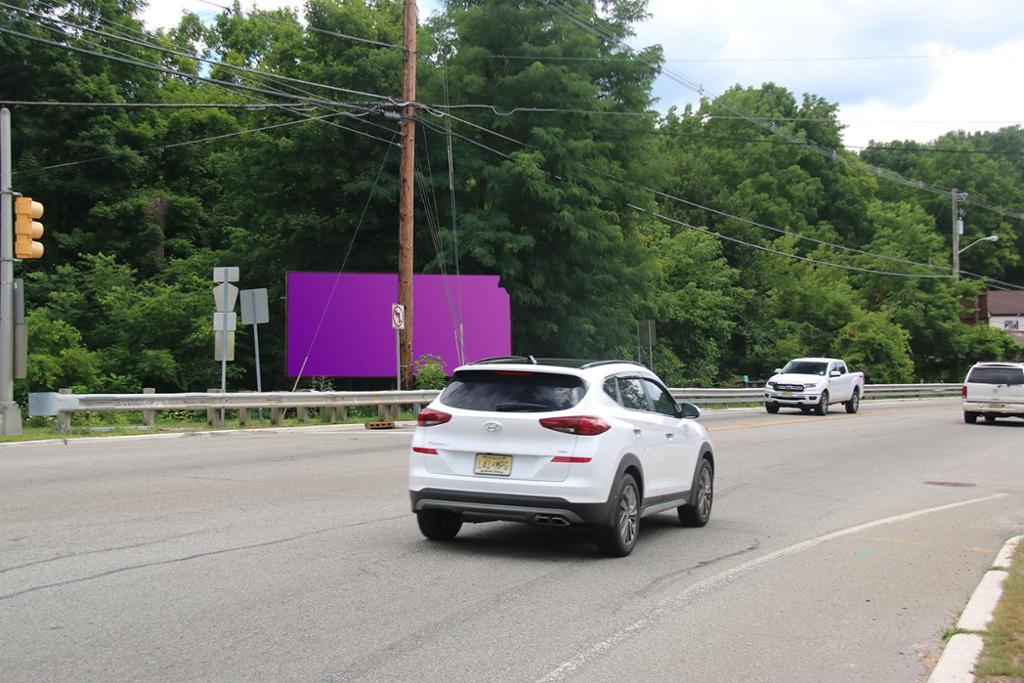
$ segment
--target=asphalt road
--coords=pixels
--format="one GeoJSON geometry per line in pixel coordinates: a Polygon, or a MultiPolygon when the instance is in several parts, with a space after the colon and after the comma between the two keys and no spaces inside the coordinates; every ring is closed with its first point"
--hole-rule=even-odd
{"type": "Polygon", "coordinates": [[[866,403],[859,415],[808,416],[747,410],[704,414],[716,445],[717,495],[711,523],[704,529],[680,529],[670,512],[642,523],[639,547],[628,559],[602,559],[584,530],[538,529],[503,523],[464,526],[456,542],[435,545],[422,539],[408,507],[405,464],[409,432],[347,431],[333,427],[155,438],[106,439],[0,447],[0,676],[6,681],[71,680],[380,680],[467,681],[513,680],[922,681],[940,650],[942,630],[951,625],[1004,540],[1024,530],[1024,421],[965,426],[956,401],[866,403]]]}

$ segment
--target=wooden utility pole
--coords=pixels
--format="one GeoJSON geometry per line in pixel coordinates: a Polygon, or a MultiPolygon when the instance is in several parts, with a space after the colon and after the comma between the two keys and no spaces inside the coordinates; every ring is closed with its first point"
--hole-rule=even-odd
{"type": "Polygon", "coordinates": [[[417,13],[416,0],[404,0],[404,32],[403,97],[404,101],[402,127],[402,151],[400,171],[398,295],[399,303],[405,307],[405,325],[399,334],[399,355],[403,388],[412,389],[413,287],[414,190],[415,148],[415,107],[412,103],[416,100],[416,47],[417,13]]]}

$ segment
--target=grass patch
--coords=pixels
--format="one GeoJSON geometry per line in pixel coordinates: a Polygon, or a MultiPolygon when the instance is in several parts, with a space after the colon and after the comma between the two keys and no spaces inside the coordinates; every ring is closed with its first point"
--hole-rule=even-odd
{"type": "Polygon", "coordinates": [[[985,645],[975,671],[977,681],[989,681],[1024,680],[1024,542],[1018,546],[1013,558],[1009,575],[1005,581],[1001,600],[995,611],[988,631],[984,636],[985,645]]]}
{"type": "MultiPolygon", "coordinates": [[[[0,436],[0,443],[51,439],[137,435],[161,433],[181,433],[238,429],[278,428],[327,424],[320,416],[312,411],[306,423],[300,423],[296,417],[286,417],[277,425],[270,424],[270,409],[264,409],[264,420],[256,420],[257,412],[253,410],[251,422],[244,427],[240,424],[234,411],[228,411],[224,425],[210,425],[203,419],[191,419],[186,415],[159,412],[157,419],[157,425],[154,429],[141,426],[141,412],[137,417],[130,413],[81,414],[74,416],[70,430],[66,432],[57,431],[53,418],[33,418],[25,421],[22,434],[17,436],[0,436]]],[[[347,419],[332,424],[361,424],[378,420],[376,409],[357,409],[350,409],[347,419]]],[[[416,420],[415,414],[407,411],[400,416],[401,421],[416,420]]]]}

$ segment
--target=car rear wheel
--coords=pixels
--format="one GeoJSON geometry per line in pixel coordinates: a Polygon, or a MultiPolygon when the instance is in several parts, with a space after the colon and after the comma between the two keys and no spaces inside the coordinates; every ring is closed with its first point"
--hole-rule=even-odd
{"type": "Polygon", "coordinates": [[[602,553],[615,557],[623,557],[629,555],[635,546],[638,538],[640,513],[640,498],[639,489],[633,475],[625,474],[619,484],[617,495],[614,499],[614,513],[611,526],[601,527],[597,530],[597,539],[599,547],[602,553]]]}
{"type": "Polygon", "coordinates": [[[779,413],[780,406],[776,405],[766,404],[765,407],[766,411],[770,414],[775,414],[779,413]]]}
{"type": "Polygon", "coordinates": [[[845,403],[845,408],[847,413],[853,414],[857,413],[859,409],[860,399],[860,394],[859,390],[855,390],[850,400],[845,403]]]}
{"type": "Polygon", "coordinates": [[[438,541],[451,540],[456,536],[462,525],[462,521],[459,516],[450,512],[441,510],[422,510],[417,513],[417,520],[420,531],[427,539],[438,541]]]}
{"type": "Polygon", "coordinates": [[[827,415],[829,411],[829,395],[827,391],[822,393],[819,403],[815,408],[815,412],[819,415],[827,415]]]}
{"type": "Polygon", "coordinates": [[[964,411],[963,416],[965,423],[971,424],[975,424],[979,415],[978,413],[970,411],[964,411]]]}
{"type": "Polygon", "coordinates": [[[677,514],[682,525],[692,527],[703,527],[709,522],[713,501],[713,485],[714,475],[711,463],[704,457],[700,464],[695,487],[691,494],[690,503],[677,508],[677,514]]]}
{"type": "Polygon", "coordinates": [[[991,415],[987,414],[984,417],[985,421],[990,424],[995,423],[997,419],[995,415],[991,415]]]}

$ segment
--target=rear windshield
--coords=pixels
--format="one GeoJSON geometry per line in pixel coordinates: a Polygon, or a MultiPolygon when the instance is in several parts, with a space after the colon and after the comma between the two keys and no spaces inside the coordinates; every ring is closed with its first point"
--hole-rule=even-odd
{"type": "Polygon", "coordinates": [[[815,375],[824,376],[828,367],[828,363],[823,362],[803,361],[790,361],[783,369],[784,373],[815,375]]]}
{"type": "Polygon", "coordinates": [[[578,377],[570,375],[519,371],[467,370],[455,373],[450,383],[439,398],[442,403],[452,407],[472,410],[506,412],[537,412],[567,410],[580,402],[586,391],[584,382],[578,377]]]}
{"type": "Polygon", "coordinates": [[[970,373],[967,382],[981,384],[1024,384],[1024,370],[1017,368],[979,367],[973,369],[970,373]]]}

